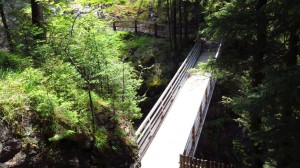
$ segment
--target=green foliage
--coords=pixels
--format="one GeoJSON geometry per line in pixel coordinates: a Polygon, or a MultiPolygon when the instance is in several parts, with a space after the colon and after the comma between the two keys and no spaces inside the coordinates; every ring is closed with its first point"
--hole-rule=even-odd
{"type": "MultiPolygon", "coordinates": [[[[0,118],[19,135],[25,139],[28,135],[26,124],[30,123],[36,132],[46,141],[83,141],[94,142],[93,146],[101,152],[111,150],[117,153],[122,151],[121,155],[128,155],[132,160],[134,142],[129,135],[128,129],[122,129],[133,120],[142,117],[138,104],[144,100],[144,96],[137,96],[137,91],[140,87],[143,78],[148,75],[154,86],[157,86],[164,82],[161,78],[162,68],[166,68],[160,64],[161,60],[156,60],[155,56],[161,52],[158,48],[164,48],[163,55],[168,49],[162,45],[166,43],[165,39],[156,39],[149,37],[138,36],[130,33],[112,31],[106,22],[100,20],[94,16],[95,8],[99,3],[112,4],[112,1],[95,0],[85,1],[80,0],[76,1],[84,5],[84,10],[91,11],[79,14],[68,4],[72,1],[46,1],[42,0],[38,2],[42,7],[44,19],[42,27],[32,24],[31,7],[29,1],[17,1],[14,5],[12,0],[6,4],[12,7],[12,11],[5,11],[10,21],[14,21],[14,29],[10,30],[15,48],[12,52],[0,51],[1,56],[0,61],[1,65],[0,74],[0,118]],[[44,32],[46,37],[36,38],[44,32]]],[[[149,3],[144,1],[125,1],[121,0],[111,6],[117,8],[120,12],[135,16],[141,7],[146,9],[149,3]],[[127,6],[118,7],[118,5],[127,3],[127,6]]],[[[52,144],[48,142],[45,146],[52,144]]],[[[148,16],[147,12],[143,13],[148,16]]]]}
{"type": "Polygon", "coordinates": [[[23,83],[24,83],[23,79],[19,78],[19,74],[14,73],[10,72],[11,73],[6,73],[2,75],[2,79],[0,81],[0,108],[1,120],[8,123],[12,125],[14,124],[14,120],[24,112],[28,110],[29,110],[29,99],[22,88],[23,83]]]}
{"type": "Polygon", "coordinates": [[[25,58],[15,54],[9,53],[10,52],[0,50],[0,56],[1,54],[0,61],[0,69],[8,70],[6,69],[15,70],[23,70],[27,67],[31,67],[32,65],[32,60],[29,58],[25,58]]]}
{"type": "Polygon", "coordinates": [[[2,80],[0,85],[1,91],[1,105],[3,120],[9,123],[20,122],[19,119],[24,113],[32,111],[36,112],[41,118],[50,119],[53,117],[58,120],[62,121],[63,117],[71,121],[65,123],[71,125],[76,125],[78,120],[76,112],[69,111],[71,102],[64,102],[63,97],[58,97],[53,90],[49,90],[49,88],[45,87],[45,82],[47,81],[47,77],[45,77],[43,72],[37,69],[27,68],[23,72],[19,73],[12,73],[6,74],[2,80]]]}
{"type": "Polygon", "coordinates": [[[68,38],[62,39],[58,42],[60,46],[56,46],[58,50],[62,50],[61,46],[66,46],[68,48],[66,53],[63,52],[61,58],[72,63],[80,74],[85,80],[85,84],[91,83],[90,84],[96,91],[100,95],[110,103],[114,110],[119,110],[125,113],[123,114],[130,119],[140,117],[139,110],[137,107],[138,99],[136,99],[136,92],[141,82],[137,77],[132,67],[127,63],[121,61],[122,55],[122,50],[125,46],[124,42],[120,39],[120,35],[107,29],[104,23],[98,20],[92,15],[86,15],[77,19],[71,37],[69,31],[70,23],[73,21],[68,18],[60,18],[52,23],[53,27],[53,32],[63,37],[69,36],[68,38]],[[58,25],[59,29],[55,29],[58,25]],[[80,41],[77,39],[83,39],[80,41]]]}
{"type": "MultiPolygon", "coordinates": [[[[241,142],[240,142],[237,140],[233,140],[232,142],[234,150],[236,151],[236,155],[240,156],[240,158],[249,158],[249,156],[247,156],[247,152],[248,153],[246,145],[241,142]]],[[[247,162],[242,163],[246,165],[247,165],[247,162]]]]}
{"type": "MultiPolygon", "coordinates": [[[[16,54],[1,51],[0,61],[2,66],[0,70],[1,77],[0,84],[0,116],[2,121],[15,130],[15,132],[23,137],[28,136],[24,127],[24,115],[34,117],[33,125],[48,142],[59,141],[66,139],[72,141],[89,141],[94,142],[93,146],[101,152],[111,148],[109,144],[114,140],[120,144],[115,144],[117,151],[128,147],[118,146],[124,141],[129,141],[128,133],[120,129],[123,123],[141,117],[140,109],[137,104],[144,99],[136,95],[142,81],[130,62],[125,62],[128,52],[128,47],[123,36],[107,27],[106,23],[97,19],[93,14],[85,14],[78,16],[70,14],[64,3],[53,2],[48,5],[51,10],[47,11],[47,37],[45,41],[36,42],[33,46],[18,42],[16,54]]],[[[34,40],[34,36],[40,31],[25,21],[18,24],[23,25],[14,36],[26,37],[30,41],[34,40]]],[[[132,142],[124,145],[133,146],[132,142]]],[[[128,149],[127,153],[132,151],[128,149]]],[[[22,10],[27,11],[28,8],[22,10]]]]}
{"type": "Polygon", "coordinates": [[[108,141],[107,132],[105,129],[105,128],[98,128],[95,133],[95,147],[99,149],[101,149],[105,147],[107,147],[107,139],[108,141]]]}
{"type": "Polygon", "coordinates": [[[298,62],[299,54],[294,51],[299,50],[299,28],[294,27],[300,22],[293,17],[299,16],[299,9],[294,8],[300,5],[293,1],[251,1],[234,0],[229,2],[222,2],[210,1],[207,7],[206,27],[201,31],[202,35],[208,36],[214,39],[222,39],[224,43],[223,47],[222,56],[215,61],[209,63],[224,88],[229,91],[223,96],[223,103],[228,107],[228,111],[232,110],[239,116],[234,120],[238,122],[243,129],[247,142],[241,141],[242,144],[235,143],[236,149],[243,153],[240,160],[246,165],[253,167],[261,166],[264,164],[274,164],[275,167],[287,167],[299,164],[298,154],[299,146],[293,141],[299,138],[295,129],[300,126],[294,122],[299,122],[299,80],[295,78],[299,75],[299,66],[298,62]],[[249,150],[242,150],[240,145],[249,147],[249,150]],[[291,18],[288,22],[283,18],[291,18]],[[286,136],[281,136],[284,134],[289,134],[286,136]]]}

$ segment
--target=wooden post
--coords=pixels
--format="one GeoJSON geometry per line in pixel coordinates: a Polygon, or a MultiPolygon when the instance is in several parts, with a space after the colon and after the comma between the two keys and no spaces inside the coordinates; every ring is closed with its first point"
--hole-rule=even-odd
{"type": "Polygon", "coordinates": [[[154,23],[154,36],[157,37],[158,37],[157,32],[157,25],[158,24],[154,23]]]}
{"type": "Polygon", "coordinates": [[[188,168],[188,160],[189,162],[188,156],[184,156],[184,168],[188,168]]]}
{"type": "Polygon", "coordinates": [[[197,159],[197,167],[200,168],[201,164],[201,160],[199,159],[197,159]]]}
{"type": "Polygon", "coordinates": [[[185,155],[183,155],[183,156],[183,168],[186,168],[188,166],[186,165],[187,159],[185,155]]]}
{"type": "Polygon", "coordinates": [[[204,167],[205,168],[207,168],[208,167],[207,160],[204,160],[204,165],[203,163],[204,167]]]}
{"type": "Polygon", "coordinates": [[[188,168],[188,157],[186,156],[184,156],[184,167],[182,168],[188,168]]]}
{"type": "Polygon", "coordinates": [[[183,162],[183,157],[180,153],[180,159],[179,164],[180,162],[180,168],[182,168],[183,162]]]}
{"type": "Polygon", "coordinates": [[[196,168],[197,166],[197,159],[195,158],[191,159],[193,160],[193,168],[196,168]]]}
{"type": "Polygon", "coordinates": [[[113,30],[116,31],[116,25],[114,20],[113,23],[113,30]]]}
{"type": "Polygon", "coordinates": [[[192,167],[192,162],[193,164],[192,158],[193,157],[189,156],[189,167],[192,167]]]}
{"type": "Polygon", "coordinates": [[[135,34],[137,34],[137,20],[134,21],[135,27],[134,26],[135,29],[135,34]]]}
{"type": "Polygon", "coordinates": [[[182,164],[180,168],[185,168],[185,155],[181,155],[182,159],[182,164]]]}

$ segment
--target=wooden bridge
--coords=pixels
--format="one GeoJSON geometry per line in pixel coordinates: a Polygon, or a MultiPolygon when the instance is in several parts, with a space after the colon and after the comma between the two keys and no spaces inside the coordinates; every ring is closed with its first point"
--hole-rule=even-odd
{"type": "Polygon", "coordinates": [[[215,50],[212,51],[202,48],[201,42],[197,42],[194,46],[183,63],[181,65],[177,72],[147,116],[142,123],[136,132],[136,141],[139,147],[139,152],[140,162],[131,167],[154,168],[169,168],[180,167],[179,163],[183,163],[181,167],[187,167],[187,162],[179,162],[179,158],[180,154],[190,157],[194,156],[201,133],[215,84],[215,79],[211,78],[211,73],[195,74],[189,74],[188,71],[191,68],[198,68],[197,65],[200,62],[207,62],[209,57],[219,57],[221,45],[218,45],[215,50]]]}

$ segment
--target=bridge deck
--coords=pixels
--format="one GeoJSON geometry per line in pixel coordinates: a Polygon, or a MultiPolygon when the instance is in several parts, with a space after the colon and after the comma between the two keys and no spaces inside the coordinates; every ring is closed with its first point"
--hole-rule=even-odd
{"type": "MultiPolygon", "coordinates": [[[[180,90],[175,99],[164,121],[153,140],[147,151],[141,161],[142,168],[174,168],[179,167],[179,155],[183,153],[183,149],[184,149],[192,127],[201,103],[204,96],[205,89],[209,83],[209,78],[202,75],[198,74],[196,75],[191,75],[186,81],[180,90]]],[[[203,52],[197,62],[207,62],[209,56],[213,56],[216,54],[213,52],[203,52]]]]}

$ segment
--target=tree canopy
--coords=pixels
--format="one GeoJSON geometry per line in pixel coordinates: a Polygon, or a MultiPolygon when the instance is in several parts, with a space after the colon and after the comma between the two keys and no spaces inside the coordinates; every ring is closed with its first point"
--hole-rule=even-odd
{"type": "Polygon", "coordinates": [[[223,98],[223,103],[239,117],[236,120],[244,130],[244,135],[249,139],[248,143],[240,142],[247,149],[240,159],[244,164],[253,167],[261,167],[265,165],[277,167],[294,167],[299,164],[299,153],[300,147],[298,142],[300,138],[298,132],[299,125],[300,105],[299,98],[300,94],[299,67],[299,41],[300,29],[299,25],[300,4],[294,0],[289,1],[281,0],[272,1],[266,0],[234,0],[230,1],[212,1],[213,7],[207,6],[206,26],[202,29],[201,33],[207,37],[223,41],[222,57],[217,60],[210,63],[220,80],[219,82],[230,90],[223,98]],[[226,86],[226,82],[231,84],[226,86]]]}

